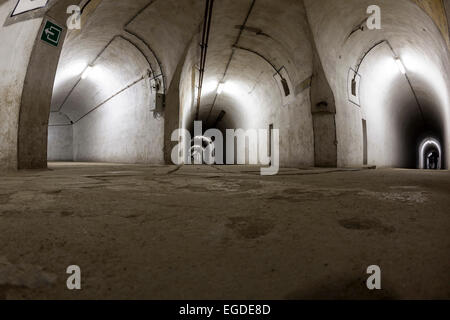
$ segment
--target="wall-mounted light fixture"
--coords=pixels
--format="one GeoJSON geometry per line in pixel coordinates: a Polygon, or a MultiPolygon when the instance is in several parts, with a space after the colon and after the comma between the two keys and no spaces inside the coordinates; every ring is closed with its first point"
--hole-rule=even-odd
{"type": "Polygon", "coordinates": [[[402,61],[398,56],[397,58],[396,56],[395,61],[398,67],[402,74],[406,74],[406,69],[402,61]]]}
{"type": "Polygon", "coordinates": [[[89,65],[89,67],[88,65],[82,74],[81,77],[82,79],[86,79],[92,71],[93,70],[93,66],[89,65]]]}

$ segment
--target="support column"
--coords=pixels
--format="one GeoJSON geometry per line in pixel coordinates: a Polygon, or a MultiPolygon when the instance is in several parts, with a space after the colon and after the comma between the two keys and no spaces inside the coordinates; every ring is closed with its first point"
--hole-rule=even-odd
{"type": "Polygon", "coordinates": [[[60,22],[57,21],[45,15],[39,30],[31,56],[25,80],[22,94],[19,121],[18,148],[18,169],[42,169],[47,168],[47,157],[48,123],[54,82],[59,59],[66,34],[66,27],[60,22]]]}
{"type": "Polygon", "coordinates": [[[311,111],[313,119],[315,154],[315,167],[337,167],[337,149],[336,126],[335,117],[336,111],[334,95],[326,78],[319,56],[314,45],[313,68],[314,66],[311,88],[311,111]]]}

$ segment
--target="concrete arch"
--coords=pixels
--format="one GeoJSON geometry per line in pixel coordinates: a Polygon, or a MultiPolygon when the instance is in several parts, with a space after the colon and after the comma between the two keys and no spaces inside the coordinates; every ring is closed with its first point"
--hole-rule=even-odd
{"type": "Polygon", "coordinates": [[[418,157],[419,161],[418,168],[421,169],[426,169],[426,164],[425,160],[427,157],[427,148],[431,147],[437,150],[438,152],[438,158],[437,169],[441,169],[442,167],[442,157],[443,155],[441,145],[438,140],[437,140],[433,138],[427,138],[420,144],[418,157]]]}
{"type": "MultiPolygon", "coordinates": [[[[52,160],[63,160],[160,163],[164,163],[164,129],[171,120],[166,117],[166,122],[159,120],[164,113],[164,98],[175,72],[173,66],[178,64],[186,43],[190,40],[199,23],[196,7],[201,1],[187,1],[182,3],[175,1],[136,1],[131,4],[105,0],[101,1],[81,1],[80,5],[85,9],[82,16],[83,26],[81,30],[69,30],[64,47],[61,42],[54,55],[37,39],[28,68],[25,83],[33,83],[43,75],[48,75],[41,83],[46,89],[35,87],[30,90],[24,87],[20,114],[17,158],[19,168],[45,168],[48,158],[52,160]],[[89,76],[92,80],[80,78],[85,68],[97,65],[95,72],[89,76]],[[173,10],[185,13],[190,10],[184,22],[174,20],[173,10]],[[47,134],[49,98],[51,102],[50,130],[47,134]],[[49,59],[51,66],[40,63],[42,55],[49,59]],[[165,32],[171,33],[170,41],[163,41],[165,32]],[[149,21],[153,23],[155,28],[148,30],[149,21]],[[47,149],[47,135],[51,141],[47,149]],[[42,53],[41,46],[48,51],[42,53]],[[73,139],[72,144],[66,139],[73,139]]],[[[56,1],[47,14],[61,17],[57,23],[64,26],[68,1],[56,1]]]]}
{"type": "MultiPolygon", "coordinates": [[[[449,121],[449,91],[450,80],[448,76],[450,67],[448,49],[445,39],[433,19],[413,1],[406,0],[396,1],[379,1],[382,15],[382,30],[369,30],[363,26],[367,17],[366,9],[373,4],[369,1],[314,1],[306,0],[305,3],[319,54],[336,100],[336,118],[338,150],[338,166],[359,166],[363,161],[363,132],[362,119],[370,122],[370,119],[364,119],[364,106],[355,105],[349,101],[348,75],[350,69],[355,70],[373,46],[385,39],[392,45],[394,53],[388,48],[385,52],[371,53],[379,57],[366,57],[366,76],[362,75],[361,84],[361,92],[366,102],[372,94],[371,105],[386,108],[384,101],[401,103],[394,111],[406,120],[397,124],[400,131],[403,125],[410,126],[404,130],[416,131],[416,137],[429,131],[442,136],[444,149],[448,149],[449,121]],[[411,85],[403,81],[404,90],[394,91],[398,82],[393,83],[393,91],[379,92],[375,83],[388,75],[401,78],[401,73],[394,62],[395,54],[399,57],[405,66],[411,85]],[[415,119],[416,111],[409,112],[411,105],[416,106],[418,103],[423,109],[427,124],[422,126],[415,119]],[[384,68],[389,73],[374,75],[378,68],[384,68]]],[[[400,160],[372,159],[371,163],[378,166],[415,167],[417,141],[406,142],[410,146],[401,154],[412,159],[407,163],[400,160]]],[[[444,7],[440,10],[445,15],[444,7]]],[[[365,102],[366,112],[369,107],[365,102]]],[[[381,150],[372,149],[373,153],[381,150]]],[[[397,136],[390,140],[397,140],[397,136]]]]}
{"type": "MultiPolygon", "coordinates": [[[[199,106],[194,101],[186,101],[183,107],[183,123],[191,127],[198,111],[198,120],[203,121],[206,128],[217,125],[222,129],[268,129],[271,125],[280,131],[281,164],[287,166],[314,166],[314,138],[310,102],[310,86],[313,69],[313,50],[310,39],[309,28],[305,10],[301,1],[285,0],[276,2],[264,0],[231,1],[215,1],[214,6],[205,72],[201,102],[199,106]],[[289,94],[286,96],[281,80],[286,80],[289,94]],[[224,84],[224,91],[219,95],[217,91],[220,82],[224,84]],[[289,11],[279,9],[290,7],[289,11]],[[217,124],[219,118],[221,123],[217,124]]],[[[192,87],[192,73],[189,69],[198,61],[198,55],[191,55],[184,71],[186,86],[192,87]]],[[[194,82],[199,79],[196,75],[194,82]]]]}

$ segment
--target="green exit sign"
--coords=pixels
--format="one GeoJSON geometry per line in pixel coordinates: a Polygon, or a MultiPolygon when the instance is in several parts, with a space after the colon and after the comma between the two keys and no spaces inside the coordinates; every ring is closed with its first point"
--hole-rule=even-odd
{"type": "Polygon", "coordinates": [[[51,45],[52,46],[57,47],[59,43],[63,29],[59,26],[47,20],[41,36],[41,40],[51,45]]]}

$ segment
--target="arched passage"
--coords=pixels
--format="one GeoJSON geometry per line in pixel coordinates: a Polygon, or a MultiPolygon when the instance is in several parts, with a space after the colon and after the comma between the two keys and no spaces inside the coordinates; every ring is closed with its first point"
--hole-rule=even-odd
{"type": "Polygon", "coordinates": [[[420,145],[418,153],[418,157],[419,161],[418,168],[423,169],[441,169],[443,162],[442,160],[443,156],[441,144],[440,145],[439,141],[433,138],[426,138],[420,145]]]}
{"type": "Polygon", "coordinates": [[[177,65],[193,32],[199,24],[195,3],[180,3],[173,1],[135,1],[132,5],[113,1],[98,1],[90,7],[89,16],[80,31],[71,31],[63,51],[58,70],[52,104],[52,113],[53,121],[50,125],[49,150],[50,160],[63,160],[72,154],[73,161],[92,161],[164,164],[165,127],[169,126],[178,115],[165,110],[165,101],[170,107],[172,99],[166,94],[177,95],[179,91],[170,89],[170,84],[177,88],[177,65]],[[183,21],[176,21],[172,13],[186,11],[187,18],[183,21]],[[84,77],[87,67],[91,69],[90,74],[84,77]],[[63,123],[58,123],[59,119],[66,119],[63,123]],[[74,69],[77,65],[79,69],[74,73],[74,69]],[[64,142],[64,136],[70,140],[64,142]]]}
{"type": "MultiPolygon", "coordinates": [[[[435,10],[431,16],[414,1],[405,0],[395,1],[379,1],[378,5],[381,11],[381,30],[371,30],[366,26],[367,8],[373,4],[369,1],[312,1],[306,0],[305,3],[319,54],[336,100],[336,124],[338,151],[338,166],[359,166],[364,163],[365,153],[369,164],[378,166],[416,168],[418,146],[425,136],[437,136],[442,142],[444,155],[449,145],[449,69],[450,65],[449,60],[446,28],[437,28],[438,20],[433,20],[434,16],[439,16],[439,21],[445,21],[445,10],[438,0],[434,5],[435,10]],[[357,79],[354,87],[356,96],[352,97],[352,80],[357,79]],[[400,69],[397,60],[403,64],[400,69]]],[[[443,161],[448,164],[449,158],[443,161]]]]}
{"type": "MultiPolygon", "coordinates": [[[[192,131],[193,120],[202,121],[204,129],[216,127],[225,132],[226,129],[265,129],[274,128],[280,130],[280,161],[283,166],[314,166],[314,136],[310,104],[310,86],[313,69],[313,56],[305,10],[301,2],[297,2],[285,0],[277,3],[265,0],[249,1],[215,1],[212,13],[210,32],[205,70],[203,81],[201,103],[197,104],[198,93],[194,89],[187,100],[182,101],[183,118],[182,123],[192,131]],[[290,11],[281,10],[277,8],[290,6],[290,11]]],[[[200,74],[194,67],[199,60],[198,52],[189,56],[186,62],[182,80],[186,87],[193,88],[197,85],[200,74]]],[[[200,36],[193,41],[192,48],[196,47],[200,36]]]]}
{"type": "Polygon", "coordinates": [[[417,168],[417,145],[424,135],[438,136],[441,140],[445,135],[445,115],[438,105],[429,101],[425,103],[420,101],[417,95],[417,90],[412,84],[408,74],[403,72],[402,68],[395,52],[388,41],[382,41],[366,55],[358,70],[358,75],[360,79],[360,106],[362,119],[366,122],[368,164],[391,167],[410,168],[417,168]]]}

